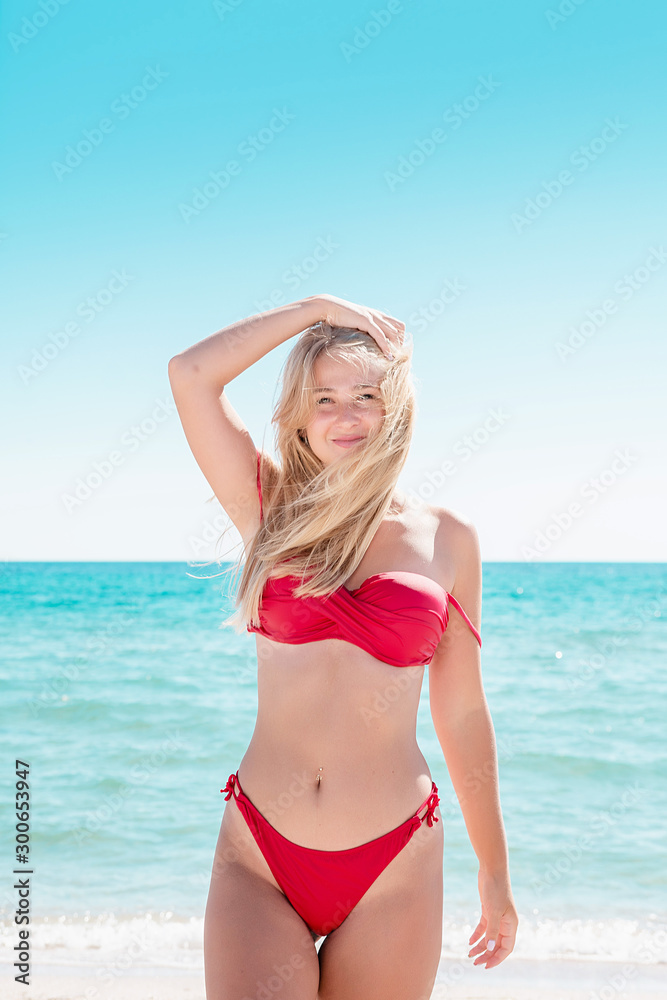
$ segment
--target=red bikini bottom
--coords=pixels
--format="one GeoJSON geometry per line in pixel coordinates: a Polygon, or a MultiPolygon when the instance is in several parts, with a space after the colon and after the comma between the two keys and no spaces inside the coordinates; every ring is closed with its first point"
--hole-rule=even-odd
{"type": "Polygon", "coordinates": [[[223,791],[227,801],[233,796],[276,881],[295,910],[318,936],[328,935],[342,923],[379,875],[407,844],[425,819],[430,827],[439,820],[433,813],[439,802],[437,786],[433,782],[431,793],[414,814],[395,829],[369,842],[347,849],[327,851],[297,845],[278,832],[257,809],[241,788],[237,772],[230,776],[223,791]],[[420,819],[419,812],[427,805],[428,811],[420,819]]]}

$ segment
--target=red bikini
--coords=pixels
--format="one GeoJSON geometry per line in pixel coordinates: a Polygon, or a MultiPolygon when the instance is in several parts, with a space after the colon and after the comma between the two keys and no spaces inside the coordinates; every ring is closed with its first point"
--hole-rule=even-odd
{"type": "MultiPolygon", "coordinates": [[[[422,574],[400,571],[372,575],[352,592],[342,586],[326,597],[292,598],[291,592],[298,578],[290,576],[268,579],[259,608],[260,627],[247,627],[281,643],[297,644],[332,638],[348,641],[394,667],[429,664],[448,623],[448,601],[457,608],[481,645],[481,637],[457,601],[437,583],[422,574]]],[[[380,837],[356,847],[334,851],[324,851],[298,845],[284,837],[264,818],[241,788],[237,772],[231,775],[224,789],[226,801],[233,795],[272,873],[294,909],[317,935],[326,935],[338,927],[385,868],[405,846],[425,819],[430,827],[439,819],[433,813],[439,801],[437,786],[433,782],[431,793],[415,813],[399,826],[380,837]],[[423,817],[418,816],[425,805],[429,807],[423,817]]],[[[263,514],[259,465],[261,452],[257,451],[258,468],[257,477],[261,518],[263,514]]]]}
{"type": "Polygon", "coordinates": [[[261,814],[241,789],[237,773],[230,776],[224,789],[226,801],[233,796],[271,871],[288,900],[310,929],[320,936],[327,935],[341,924],[380,874],[406,845],[425,819],[430,827],[439,820],[434,811],[439,802],[437,786],[433,782],[431,794],[411,817],[396,828],[380,837],[355,847],[333,851],[326,851],[298,845],[281,835],[261,814]],[[427,812],[420,819],[419,812],[428,805],[427,812]]]}

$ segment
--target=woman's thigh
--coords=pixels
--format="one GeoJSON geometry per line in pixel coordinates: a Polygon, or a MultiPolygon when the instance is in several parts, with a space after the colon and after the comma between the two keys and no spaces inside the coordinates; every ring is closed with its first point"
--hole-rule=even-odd
{"type": "Polygon", "coordinates": [[[289,996],[291,1000],[316,1000],[319,980],[319,965],[317,952],[310,930],[288,901],[271,876],[264,878],[261,865],[265,864],[254,841],[254,850],[235,820],[243,817],[229,816],[230,802],[224,817],[215,853],[204,924],[204,951],[206,994],[207,1000],[253,1000],[257,997],[289,996]]]}
{"type": "Polygon", "coordinates": [[[381,874],[341,925],[326,938],[319,951],[320,983],[318,999],[327,1000],[427,1000],[431,995],[441,954],[443,897],[443,834],[441,821],[432,827],[422,824],[405,847],[381,874]]]}

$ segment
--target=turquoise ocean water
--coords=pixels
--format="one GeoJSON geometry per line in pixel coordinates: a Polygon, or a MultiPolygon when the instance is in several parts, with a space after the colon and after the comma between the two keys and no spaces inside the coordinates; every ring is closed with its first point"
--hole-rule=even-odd
{"type": "MultiPolygon", "coordinates": [[[[139,962],[163,959],[167,940],[174,963],[200,962],[201,930],[213,851],[225,801],[219,790],[240,762],[254,727],[256,704],[255,637],[218,628],[232,608],[228,576],[204,578],[214,570],[173,563],[5,563],[1,572],[2,802],[3,883],[0,889],[0,956],[14,943],[16,895],[8,871],[12,865],[14,760],[30,763],[32,914],[52,961],[98,962],[101,953],[131,939],[144,942],[139,962]]],[[[510,844],[513,887],[523,926],[517,953],[529,958],[564,957],[664,961],[667,923],[667,612],[667,564],[484,564],[482,664],[499,750],[502,805],[510,844]]],[[[476,864],[430,718],[425,676],[418,719],[418,740],[440,790],[445,830],[445,953],[457,954],[478,918],[476,864]]]]}

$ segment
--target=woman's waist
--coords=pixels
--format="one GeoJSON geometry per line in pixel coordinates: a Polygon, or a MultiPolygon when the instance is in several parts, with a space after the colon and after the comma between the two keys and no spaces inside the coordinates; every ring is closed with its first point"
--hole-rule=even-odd
{"type": "Polygon", "coordinates": [[[342,787],[353,773],[359,779],[362,773],[383,773],[400,781],[410,780],[425,762],[416,739],[416,713],[405,705],[368,722],[359,711],[359,706],[344,704],[332,696],[312,703],[306,698],[289,703],[279,697],[275,701],[261,700],[248,752],[258,770],[266,765],[274,777],[286,778],[294,772],[312,771],[316,775],[325,768],[332,784],[336,782],[342,787]]]}
{"type": "Polygon", "coordinates": [[[408,819],[432,792],[432,778],[427,764],[415,741],[385,756],[375,750],[371,757],[352,748],[345,753],[322,753],[316,756],[265,745],[254,737],[237,767],[241,788],[266,820],[291,841],[328,850],[338,850],[376,838],[408,819]]]}

